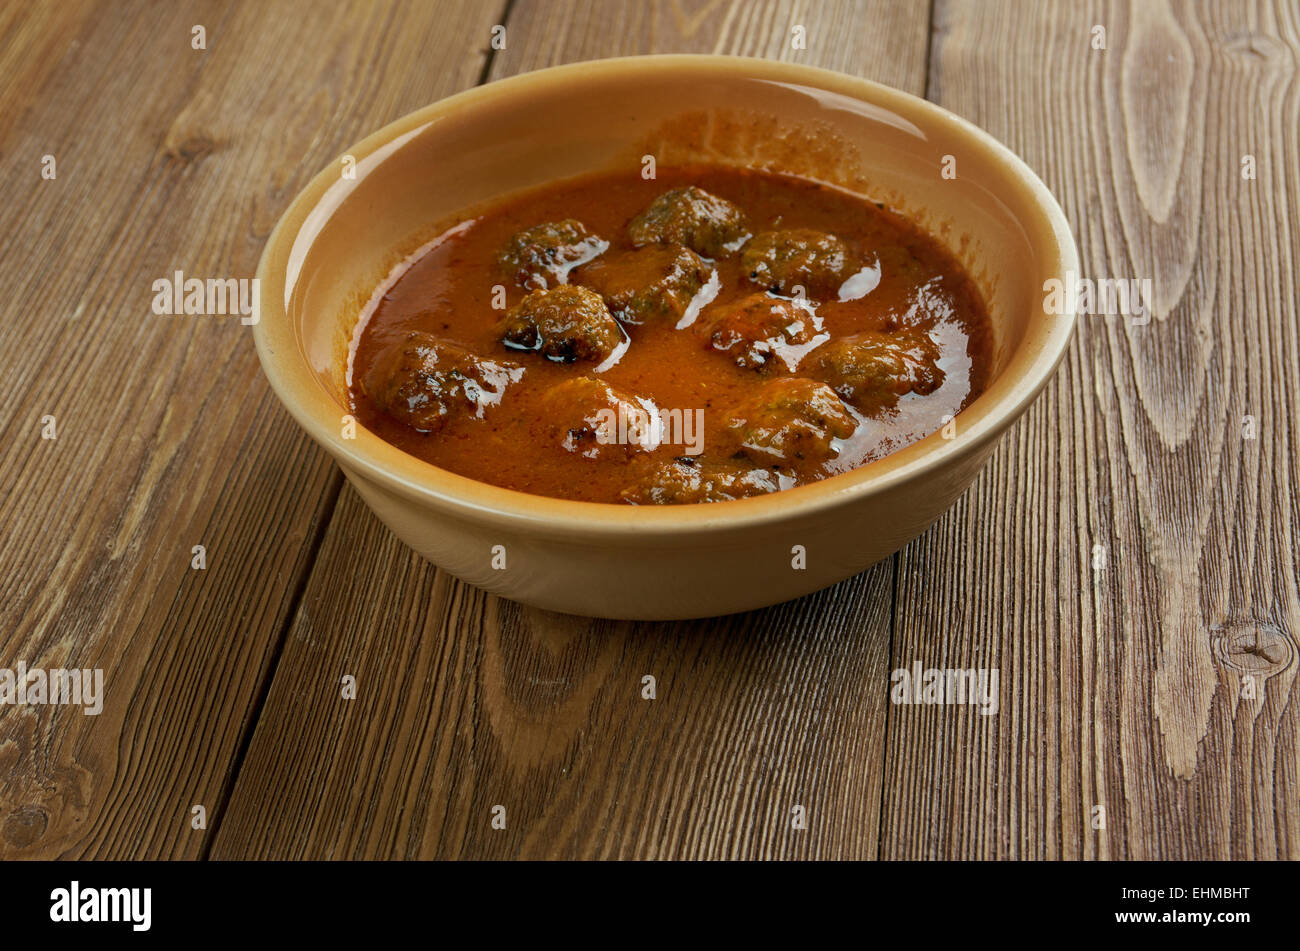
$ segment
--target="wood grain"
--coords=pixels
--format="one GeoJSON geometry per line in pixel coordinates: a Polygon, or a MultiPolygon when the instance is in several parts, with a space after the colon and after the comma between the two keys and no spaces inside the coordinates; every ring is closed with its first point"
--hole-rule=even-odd
{"type": "Polygon", "coordinates": [[[1000,666],[1004,685],[1002,713],[990,718],[940,707],[891,709],[882,854],[887,857],[1152,858],[1294,858],[1300,855],[1300,799],[1296,763],[1297,524],[1297,264],[1300,13],[1294,4],[1198,5],[1132,4],[991,5],[941,2],[936,8],[930,96],[994,133],[1039,170],[1071,216],[1089,277],[1150,278],[1154,292],[1153,319],[1145,325],[1114,316],[1086,317],[1065,366],[974,488],[938,526],[903,553],[899,575],[893,665],[1000,666]],[[1090,47],[1093,26],[1106,26],[1107,49],[1090,47]],[[1258,179],[1242,179],[1242,157],[1257,159],[1258,179]]]}
{"type": "Polygon", "coordinates": [[[478,78],[493,12],[476,3],[444,3],[437,9],[364,2],[326,7],[305,3],[171,4],[16,4],[3,7],[0,240],[0,361],[4,410],[0,417],[0,587],[0,665],[100,667],[107,695],[100,716],[54,706],[0,707],[0,857],[198,857],[211,831],[191,828],[191,808],[204,805],[210,823],[220,816],[234,771],[340,480],[336,470],[280,408],[262,377],[247,329],[234,317],[157,317],[151,312],[152,282],[177,270],[199,278],[249,278],[276,218],[307,177],[361,133],[478,78]],[[206,569],[191,569],[193,545],[206,546],[206,569]],[[206,29],[206,50],[190,46],[195,24],[206,29]],[[41,439],[45,415],[55,417],[57,439],[41,439]],[[55,155],[55,179],[40,177],[45,154],[55,155]]]}
{"type": "MultiPolygon", "coordinates": [[[[213,851],[213,857],[872,857],[876,852],[892,572],[891,562],[825,592],[770,610],[705,622],[638,624],[592,621],[526,609],[479,593],[419,562],[377,523],[350,489],[343,489],[213,851]],[[358,699],[341,700],[340,679],[349,672],[358,679],[358,699]],[[644,675],[656,677],[657,699],[640,699],[644,675]],[[791,828],[795,806],[806,808],[807,829],[791,828]],[[506,828],[492,829],[492,808],[505,807],[506,828]]],[[[510,8],[506,48],[492,59],[492,79],[556,63],[617,54],[694,51],[788,56],[923,91],[927,9],[905,4],[821,3],[813,10],[793,4],[715,3],[521,3],[510,8]],[[791,26],[809,16],[808,50],[788,50],[791,26]]]]}

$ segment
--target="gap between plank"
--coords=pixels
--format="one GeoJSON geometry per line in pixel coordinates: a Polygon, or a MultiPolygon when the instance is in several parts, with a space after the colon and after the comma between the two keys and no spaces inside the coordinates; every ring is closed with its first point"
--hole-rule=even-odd
{"type": "MultiPolygon", "coordinates": [[[[892,712],[892,704],[887,695],[885,726],[882,748],[880,790],[878,802],[878,819],[876,860],[884,859],[883,840],[886,805],[886,781],[889,759],[892,712]]],[[[893,651],[898,625],[898,594],[901,581],[901,552],[895,552],[891,557],[890,633],[887,649],[887,672],[893,660],[893,651]]],[[[927,27],[924,99],[930,100],[932,68],[935,58],[935,9],[940,0],[931,0],[928,10],[927,27]]]]}
{"type": "MultiPolygon", "coordinates": [[[[290,631],[299,613],[301,602],[313,573],[319,550],[336,513],[338,501],[345,479],[341,471],[336,471],[315,531],[310,539],[306,565],[294,587],[284,621],[277,635],[268,667],[255,696],[250,717],[240,739],[231,763],[229,779],[213,811],[211,825],[199,856],[199,861],[208,861],[218,836],[227,807],[235,789],[245,759],[261,716],[290,631]]],[[[480,86],[487,83],[497,50],[489,44],[481,71],[475,85],[480,86]]],[[[500,19],[500,25],[506,25],[516,0],[506,0],[500,19]]]]}
{"type": "MultiPolygon", "coordinates": [[[[479,86],[486,84],[489,80],[489,76],[498,50],[489,43],[486,57],[477,82],[479,86]]],[[[506,27],[516,0],[506,0],[505,6],[502,12],[499,25],[506,27]]]]}
{"type": "Polygon", "coordinates": [[[934,53],[936,42],[935,22],[936,6],[943,0],[930,0],[927,24],[927,54],[925,68],[925,84],[923,94],[923,98],[931,101],[932,83],[932,78],[935,61],[934,53]]]}
{"type": "Polygon", "coordinates": [[[229,779],[213,811],[211,824],[199,857],[200,861],[207,861],[217,838],[225,813],[258,724],[286,643],[289,632],[296,618],[327,530],[333,519],[344,480],[342,473],[336,471],[327,492],[326,502],[308,545],[306,564],[294,586],[284,621],[276,638],[266,672],[258,686],[246,727],[241,735],[231,762],[229,779]]]}

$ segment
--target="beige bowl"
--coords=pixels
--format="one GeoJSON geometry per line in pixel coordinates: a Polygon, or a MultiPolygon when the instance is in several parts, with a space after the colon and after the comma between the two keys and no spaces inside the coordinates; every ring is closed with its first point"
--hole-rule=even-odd
{"type": "Polygon", "coordinates": [[[419,554],[458,577],[496,594],[549,609],[586,615],[631,618],[699,617],[765,606],[811,592],[858,573],[919,535],[968,487],[1002,435],[1042,389],[1069,344],[1075,315],[1044,312],[1044,282],[1078,270],[1077,251],[1062,211],[1044,185],[1021,160],[981,130],[933,104],[868,81],[807,67],[734,57],[656,56],[605,60],[553,68],[475,88],[408,115],[363,140],[308,185],[281,218],[260,261],[260,318],[253,331],[262,365],[277,394],[305,430],[331,454],[374,513],[419,554]],[[918,220],[949,246],[975,278],[989,306],[995,332],[995,373],[989,389],[957,417],[955,437],[936,434],[856,471],[774,495],[725,503],[651,508],[556,500],[479,483],[410,457],[364,429],[345,439],[347,351],[359,314],[380,281],[456,213],[506,193],[593,171],[620,168],[640,175],[645,154],[662,166],[702,161],[770,168],[816,178],[880,199],[918,220]]]}

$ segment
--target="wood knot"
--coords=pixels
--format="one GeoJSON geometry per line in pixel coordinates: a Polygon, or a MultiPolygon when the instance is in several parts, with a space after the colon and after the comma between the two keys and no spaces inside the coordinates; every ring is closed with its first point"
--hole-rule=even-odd
{"type": "Polygon", "coordinates": [[[1210,630],[1212,650],[1220,664],[1239,673],[1268,678],[1289,668],[1296,658],[1296,647],[1290,636],[1276,624],[1248,620],[1236,621],[1210,630]]]}
{"type": "Polygon", "coordinates": [[[1239,32],[1230,36],[1223,45],[1222,50],[1228,57],[1263,63],[1271,62],[1281,65],[1288,53],[1286,44],[1273,37],[1261,33],[1247,32],[1239,32]]]}
{"type": "Polygon", "coordinates": [[[186,164],[196,164],[200,162],[207,156],[219,148],[218,143],[210,137],[202,134],[188,135],[180,141],[169,145],[166,151],[167,158],[186,164]]]}
{"type": "Polygon", "coordinates": [[[3,827],[3,838],[10,845],[19,849],[28,848],[40,839],[45,833],[49,823],[49,815],[43,807],[36,805],[27,805],[19,808],[6,817],[3,827]]]}

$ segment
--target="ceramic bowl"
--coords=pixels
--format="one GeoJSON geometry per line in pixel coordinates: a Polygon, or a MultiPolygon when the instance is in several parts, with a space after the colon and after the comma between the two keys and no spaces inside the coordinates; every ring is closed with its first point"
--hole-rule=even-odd
{"type": "Polygon", "coordinates": [[[410,114],[359,142],[299,193],[276,227],[260,260],[256,347],[272,387],[294,418],[332,456],[376,516],[420,555],[461,579],[502,596],[556,611],[603,617],[667,619],[713,615],[766,606],[831,585],[890,555],[926,529],[969,486],[1002,436],[1043,388],[1069,345],[1075,314],[1046,312],[1045,282],[1078,271],[1077,251],[1064,214],[1044,184],[1018,157],[980,129],[927,101],[862,79],[798,65],[731,57],[655,56],[604,60],[552,68],[477,87],[410,114]],[[704,161],[772,169],[814,178],[884,201],[926,228],[959,257],[983,293],[994,327],[994,370],[990,387],[955,419],[956,425],[852,472],[769,496],[715,504],[644,507],[569,501],[531,495],[470,480],[407,455],[363,428],[348,426],[345,375],[349,345],[362,307],[394,267],[466,208],[556,179],[620,168],[639,175],[646,154],[662,166],[704,161]]]}

